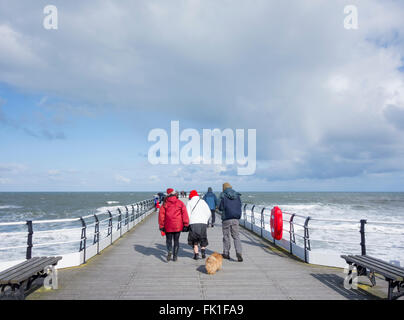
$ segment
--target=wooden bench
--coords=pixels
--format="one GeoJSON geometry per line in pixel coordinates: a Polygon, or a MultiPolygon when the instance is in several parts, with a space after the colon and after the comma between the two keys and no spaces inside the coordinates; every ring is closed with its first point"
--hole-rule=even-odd
{"type": "Polygon", "coordinates": [[[388,281],[388,300],[396,299],[399,297],[404,295],[404,268],[399,267],[392,264],[379,259],[374,258],[366,255],[340,255],[350,265],[349,272],[352,273],[352,267],[356,267],[357,271],[357,276],[368,276],[372,284],[372,286],[376,285],[375,274],[383,276],[386,281],[388,281]],[[398,289],[395,292],[394,289],[398,289]]]}
{"type": "Polygon", "coordinates": [[[25,291],[30,289],[33,282],[34,281],[39,278],[44,278],[44,286],[47,288],[57,289],[57,273],[55,266],[62,257],[36,257],[32,258],[1,272],[0,273],[0,282],[1,292],[0,297],[7,298],[21,299],[22,301],[25,297],[25,291]],[[8,286],[12,290],[5,290],[8,286]]]}

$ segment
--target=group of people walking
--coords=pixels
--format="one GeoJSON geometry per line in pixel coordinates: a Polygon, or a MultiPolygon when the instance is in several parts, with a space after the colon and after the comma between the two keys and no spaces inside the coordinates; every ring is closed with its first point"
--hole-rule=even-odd
{"type": "Polygon", "coordinates": [[[209,243],[207,233],[208,226],[214,227],[216,210],[217,209],[221,212],[222,218],[223,246],[223,258],[230,259],[231,237],[233,238],[237,258],[239,262],[243,262],[242,253],[242,248],[239,236],[239,220],[241,217],[241,194],[235,191],[229,183],[223,183],[223,191],[218,199],[211,189],[213,188],[208,188],[208,192],[201,198],[195,189],[189,193],[189,200],[186,206],[178,197],[178,193],[171,188],[167,189],[167,194],[163,202],[159,207],[159,215],[158,220],[160,231],[166,236],[167,256],[167,261],[177,261],[179,248],[179,239],[182,232],[188,232],[188,243],[193,249],[194,254],[193,258],[196,260],[200,259],[199,252],[199,246],[202,258],[206,258],[206,249],[209,243]]]}

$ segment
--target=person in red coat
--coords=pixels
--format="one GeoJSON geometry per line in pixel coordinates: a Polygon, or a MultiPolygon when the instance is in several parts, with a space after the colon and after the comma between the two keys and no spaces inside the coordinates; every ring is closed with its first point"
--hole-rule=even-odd
{"type": "Polygon", "coordinates": [[[186,231],[189,227],[189,219],[188,215],[187,210],[183,202],[176,197],[176,193],[173,189],[169,188],[167,191],[167,195],[163,205],[161,206],[158,219],[160,231],[165,232],[166,236],[166,243],[168,252],[167,257],[167,261],[171,261],[171,257],[173,254],[173,261],[177,261],[179,246],[179,238],[182,231],[186,231]],[[174,247],[172,246],[174,241],[174,247]]]}

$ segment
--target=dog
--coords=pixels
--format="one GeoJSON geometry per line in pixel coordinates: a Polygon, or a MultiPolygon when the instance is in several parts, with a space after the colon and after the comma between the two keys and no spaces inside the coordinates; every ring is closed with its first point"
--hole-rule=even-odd
{"type": "Polygon", "coordinates": [[[222,268],[222,263],[223,259],[222,255],[216,252],[215,252],[210,256],[206,259],[205,267],[207,272],[207,273],[211,275],[216,273],[216,272],[222,268]]]}

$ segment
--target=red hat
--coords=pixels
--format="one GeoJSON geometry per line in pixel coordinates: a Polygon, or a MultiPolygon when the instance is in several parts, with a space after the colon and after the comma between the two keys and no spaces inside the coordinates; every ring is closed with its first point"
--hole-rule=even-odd
{"type": "Polygon", "coordinates": [[[171,194],[174,190],[175,189],[169,188],[166,190],[167,194],[171,194]]]}
{"type": "Polygon", "coordinates": [[[196,190],[192,190],[190,193],[189,198],[190,199],[195,196],[199,196],[196,190]]]}

